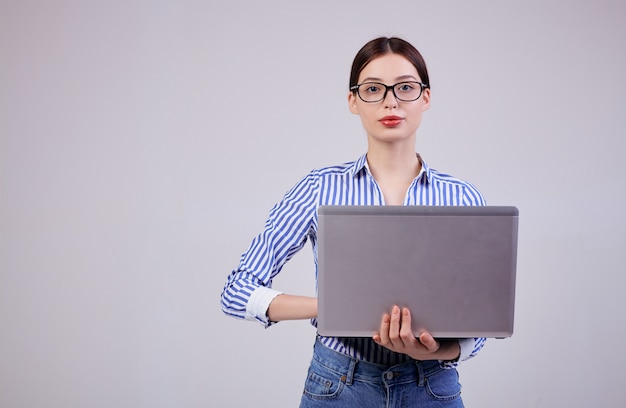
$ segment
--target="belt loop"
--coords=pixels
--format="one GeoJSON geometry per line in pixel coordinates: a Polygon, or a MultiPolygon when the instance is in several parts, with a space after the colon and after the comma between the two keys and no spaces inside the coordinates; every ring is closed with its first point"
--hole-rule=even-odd
{"type": "Polygon", "coordinates": [[[425,376],[424,369],[420,361],[416,361],[415,364],[416,364],[417,372],[417,384],[419,387],[423,387],[425,383],[425,376]]]}
{"type": "Polygon", "coordinates": [[[358,360],[351,357],[350,362],[346,376],[346,384],[348,385],[352,385],[353,380],[355,371],[356,371],[356,367],[358,360]]]}

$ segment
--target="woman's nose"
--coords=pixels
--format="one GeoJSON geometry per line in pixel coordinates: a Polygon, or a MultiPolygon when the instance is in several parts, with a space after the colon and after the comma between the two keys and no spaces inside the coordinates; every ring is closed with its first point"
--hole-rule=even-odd
{"type": "Polygon", "coordinates": [[[392,89],[388,89],[386,94],[383,100],[384,106],[386,108],[395,108],[398,106],[398,102],[396,97],[392,89]]]}

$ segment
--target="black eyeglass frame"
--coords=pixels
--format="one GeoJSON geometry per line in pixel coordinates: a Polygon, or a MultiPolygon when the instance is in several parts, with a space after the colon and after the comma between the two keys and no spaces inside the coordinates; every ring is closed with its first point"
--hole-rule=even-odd
{"type": "Polygon", "coordinates": [[[400,101],[406,102],[410,102],[415,101],[419,99],[423,93],[424,89],[428,89],[430,85],[422,83],[418,81],[405,81],[399,82],[393,85],[387,85],[382,83],[369,81],[349,87],[351,91],[356,93],[363,102],[370,103],[375,103],[383,101],[386,97],[389,90],[391,90],[395,98],[400,101]],[[367,84],[379,85],[385,88],[385,91],[383,95],[380,99],[373,101],[367,101],[360,95],[359,88],[363,85],[367,84]],[[414,99],[407,100],[405,99],[399,98],[395,91],[395,87],[402,84],[418,84],[420,87],[420,92],[418,96],[414,99]]]}

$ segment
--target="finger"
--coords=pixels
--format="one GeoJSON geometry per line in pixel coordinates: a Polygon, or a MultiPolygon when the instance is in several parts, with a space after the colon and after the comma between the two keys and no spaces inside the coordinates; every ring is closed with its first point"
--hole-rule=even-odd
{"type": "Polygon", "coordinates": [[[421,334],[420,335],[419,339],[423,346],[430,352],[436,352],[439,348],[439,343],[434,339],[430,333],[425,332],[421,334]]]}
{"type": "Polygon", "coordinates": [[[402,342],[406,345],[414,346],[418,342],[412,332],[411,325],[411,318],[410,311],[406,308],[402,308],[402,317],[400,331],[400,335],[402,342]]]}
{"type": "Polygon", "coordinates": [[[400,329],[401,315],[399,306],[393,306],[392,310],[389,328],[389,339],[394,346],[401,345],[402,341],[400,338],[400,329]]]}
{"type": "Polygon", "coordinates": [[[391,318],[389,314],[385,313],[382,319],[380,328],[380,332],[378,333],[378,337],[381,344],[386,345],[384,344],[389,344],[389,334],[390,322],[391,318]]]}

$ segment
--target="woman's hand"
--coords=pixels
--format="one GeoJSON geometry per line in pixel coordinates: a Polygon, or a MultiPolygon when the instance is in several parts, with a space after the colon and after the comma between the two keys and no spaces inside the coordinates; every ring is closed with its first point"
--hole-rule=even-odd
{"type": "Polygon", "coordinates": [[[411,328],[411,318],[410,311],[406,308],[401,309],[397,306],[393,306],[390,316],[387,312],[383,317],[381,322],[380,331],[373,336],[373,340],[378,344],[387,348],[395,352],[406,354],[416,360],[454,360],[458,358],[460,353],[459,343],[455,340],[438,341],[429,333],[423,331],[417,339],[413,334],[411,328]]]}

